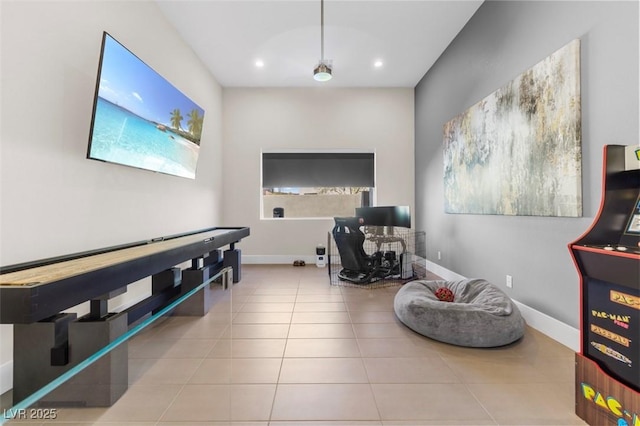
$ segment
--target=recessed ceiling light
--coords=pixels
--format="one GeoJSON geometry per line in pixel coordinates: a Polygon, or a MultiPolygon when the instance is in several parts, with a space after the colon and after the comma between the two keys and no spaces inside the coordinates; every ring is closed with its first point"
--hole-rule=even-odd
{"type": "Polygon", "coordinates": [[[260,68],[264,67],[264,62],[261,60],[256,60],[255,65],[256,67],[260,68]]]}
{"type": "Polygon", "coordinates": [[[374,63],[374,67],[379,68],[383,66],[383,62],[380,60],[376,60],[374,63]]]}

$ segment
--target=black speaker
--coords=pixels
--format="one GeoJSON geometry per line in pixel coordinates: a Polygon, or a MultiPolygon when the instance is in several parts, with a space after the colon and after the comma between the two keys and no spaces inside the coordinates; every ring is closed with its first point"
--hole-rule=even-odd
{"type": "Polygon", "coordinates": [[[368,207],[371,205],[370,202],[370,191],[362,191],[361,194],[361,206],[364,207],[368,207]]]}

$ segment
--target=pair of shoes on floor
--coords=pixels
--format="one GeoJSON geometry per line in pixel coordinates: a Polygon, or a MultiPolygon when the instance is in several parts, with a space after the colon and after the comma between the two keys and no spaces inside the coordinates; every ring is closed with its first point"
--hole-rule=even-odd
{"type": "Polygon", "coordinates": [[[296,260],[293,262],[293,266],[305,266],[306,264],[304,260],[296,260]]]}

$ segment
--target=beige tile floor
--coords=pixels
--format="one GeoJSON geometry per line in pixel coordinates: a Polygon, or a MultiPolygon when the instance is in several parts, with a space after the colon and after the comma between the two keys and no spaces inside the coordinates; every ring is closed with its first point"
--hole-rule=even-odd
{"type": "Polygon", "coordinates": [[[576,425],[585,424],[574,413],[574,356],[571,350],[529,327],[521,341],[506,347],[489,349],[462,348],[437,342],[416,334],[397,321],[393,312],[393,299],[398,287],[371,289],[330,286],[326,268],[244,265],[241,281],[229,291],[215,290],[217,302],[205,317],[168,317],[159,321],[132,339],[129,344],[129,366],[130,388],[111,408],[58,409],[56,420],[40,424],[97,425],[227,425],[264,426],[477,425],[576,425]]]}

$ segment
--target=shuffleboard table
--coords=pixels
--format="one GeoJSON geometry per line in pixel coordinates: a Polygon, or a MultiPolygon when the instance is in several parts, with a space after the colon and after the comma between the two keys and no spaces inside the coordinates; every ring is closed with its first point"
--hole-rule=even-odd
{"type": "MultiPolygon", "coordinates": [[[[29,262],[0,267],[0,324],[14,324],[13,396],[15,402],[22,400],[126,332],[131,324],[168,304],[174,299],[198,286],[229,265],[233,270],[233,282],[239,282],[241,275],[240,250],[234,246],[251,233],[248,227],[213,227],[189,232],[29,262]],[[120,312],[108,312],[108,300],[126,291],[128,285],[147,277],[152,277],[152,291],[150,296],[120,312]],[[80,318],[74,313],[63,312],[89,301],[90,313],[80,318]],[[183,269],[179,265],[190,261],[192,267],[183,269]]],[[[128,389],[128,346],[124,344],[43,399],[41,405],[110,406],[128,389]]],[[[175,312],[184,315],[205,315],[212,302],[206,291],[200,291],[201,296],[188,298],[175,312]]]]}

